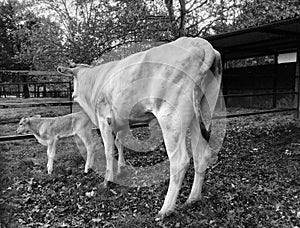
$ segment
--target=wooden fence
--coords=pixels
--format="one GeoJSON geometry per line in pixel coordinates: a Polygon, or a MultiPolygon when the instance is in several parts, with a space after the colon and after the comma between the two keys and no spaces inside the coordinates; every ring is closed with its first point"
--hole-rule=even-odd
{"type": "MultiPolygon", "coordinates": [[[[299,93],[300,75],[299,71],[300,65],[298,60],[296,72],[293,71],[293,67],[288,68],[292,71],[287,82],[283,82],[281,77],[277,74],[280,67],[276,66],[276,68],[270,68],[273,73],[269,78],[272,76],[271,85],[271,89],[267,91],[265,86],[269,86],[266,75],[258,77],[260,73],[266,71],[265,73],[270,72],[267,67],[262,67],[261,72],[259,69],[255,69],[256,75],[252,72],[246,78],[244,82],[236,80],[231,81],[232,76],[237,74],[243,75],[247,72],[250,72],[248,68],[233,70],[225,70],[223,78],[223,89],[224,95],[222,96],[227,104],[229,99],[239,99],[247,97],[249,98],[259,97],[261,100],[261,97],[269,96],[273,97],[273,105],[269,110],[265,110],[245,113],[231,114],[224,116],[215,116],[214,119],[231,118],[255,115],[261,115],[263,114],[295,111],[298,118],[299,117],[300,103],[299,93]],[[282,108],[277,108],[277,98],[283,95],[291,95],[293,100],[293,106],[282,108]],[[244,92],[246,87],[250,85],[258,85],[259,89],[258,93],[252,86],[253,91],[250,93],[244,92]],[[258,78],[265,80],[259,84],[259,82],[250,82],[258,78]],[[278,86],[280,84],[285,86],[284,91],[278,86]],[[236,89],[240,89],[241,93],[232,92],[236,89]]],[[[56,84],[67,83],[68,91],[69,102],[50,102],[39,104],[41,103],[28,103],[20,104],[4,103],[0,104],[0,109],[32,107],[43,106],[63,106],[70,105],[70,112],[72,112],[72,107],[73,103],[71,95],[72,93],[72,86],[71,82],[25,82],[23,83],[10,83],[10,85],[20,86],[25,83],[33,86],[33,92],[38,98],[39,89],[34,89],[40,85],[44,88],[45,85],[58,83],[56,84]]],[[[33,138],[33,135],[13,135],[9,136],[4,136],[0,137],[0,141],[20,140],[21,139],[33,138]]],[[[149,126],[145,123],[141,123],[130,127],[134,128],[149,126]]],[[[9,83],[1,83],[0,86],[0,93],[6,87],[9,83]]],[[[51,91],[43,90],[44,94],[51,91]]]]}

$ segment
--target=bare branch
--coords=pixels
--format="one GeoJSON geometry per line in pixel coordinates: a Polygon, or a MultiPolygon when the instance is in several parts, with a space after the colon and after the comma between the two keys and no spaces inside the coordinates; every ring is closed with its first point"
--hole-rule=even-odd
{"type": "Polygon", "coordinates": [[[190,7],[187,11],[187,13],[190,13],[197,10],[197,9],[201,8],[208,3],[208,0],[205,1],[198,5],[194,8],[190,7]]]}

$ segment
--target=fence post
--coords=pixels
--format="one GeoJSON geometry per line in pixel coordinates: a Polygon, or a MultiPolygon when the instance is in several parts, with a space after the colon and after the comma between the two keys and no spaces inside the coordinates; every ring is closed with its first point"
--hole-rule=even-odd
{"type": "Polygon", "coordinates": [[[21,76],[22,79],[21,79],[24,84],[23,85],[23,97],[26,98],[30,98],[30,94],[28,80],[28,73],[22,73],[21,76]]]}
{"type": "Polygon", "coordinates": [[[72,107],[72,88],[71,81],[69,81],[69,94],[70,108],[70,113],[72,113],[73,112],[72,107]]]}
{"type": "Polygon", "coordinates": [[[5,99],[7,96],[5,86],[3,86],[3,92],[5,99]]]}
{"type": "Polygon", "coordinates": [[[36,99],[37,95],[37,90],[36,92],[37,88],[37,86],[38,85],[34,84],[34,96],[36,99]]]}
{"type": "Polygon", "coordinates": [[[20,86],[20,84],[18,84],[18,86],[16,87],[18,87],[16,96],[17,98],[21,97],[20,86]]]}
{"type": "Polygon", "coordinates": [[[296,104],[297,109],[296,112],[296,116],[299,120],[300,118],[300,46],[298,46],[296,55],[297,55],[296,59],[296,63],[295,80],[295,85],[296,99],[295,97],[294,101],[296,104]]]}
{"type": "Polygon", "coordinates": [[[46,97],[46,92],[47,94],[46,88],[46,84],[43,84],[43,97],[46,97]]]}

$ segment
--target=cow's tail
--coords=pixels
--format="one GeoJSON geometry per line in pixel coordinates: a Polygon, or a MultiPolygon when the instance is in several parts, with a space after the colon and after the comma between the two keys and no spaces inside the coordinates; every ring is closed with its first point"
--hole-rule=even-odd
{"type": "Polygon", "coordinates": [[[209,141],[210,135],[210,128],[213,115],[214,111],[218,98],[220,88],[222,73],[222,66],[221,57],[219,53],[213,49],[213,53],[209,53],[209,55],[206,55],[200,70],[200,80],[202,81],[197,82],[194,88],[193,95],[193,103],[196,117],[197,117],[202,135],[207,141],[209,141]]]}

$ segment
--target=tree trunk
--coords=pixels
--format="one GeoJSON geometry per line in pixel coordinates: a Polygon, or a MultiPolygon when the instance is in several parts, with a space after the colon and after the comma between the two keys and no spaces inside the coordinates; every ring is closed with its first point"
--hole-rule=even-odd
{"type": "Polygon", "coordinates": [[[185,36],[186,34],[185,25],[186,21],[185,23],[186,13],[186,4],[185,0],[179,0],[180,4],[180,18],[179,33],[179,37],[185,36]]]}
{"type": "Polygon", "coordinates": [[[171,23],[171,31],[175,38],[181,37],[186,35],[186,31],[185,27],[186,23],[186,16],[187,12],[186,7],[186,0],[179,0],[180,6],[180,11],[179,24],[177,24],[175,16],[174,9],[173,0],[166,0],[164,1],[168,11],[170,23],[171,23]]]}
{"type": "Polygon", "coordinates": [[[175,18],[173,4],[173,0],[165,0],[165,4],[167,8],[170,22],[171,26],[171,31],[173,35],[173,36],[177,38],[178,34],[177,29],[175,18]]]}

